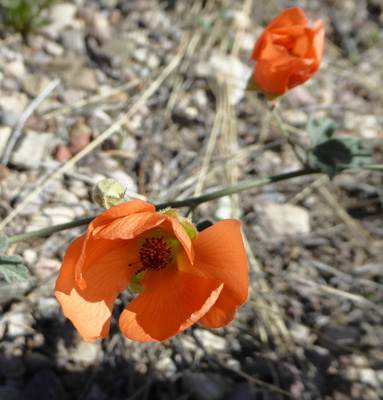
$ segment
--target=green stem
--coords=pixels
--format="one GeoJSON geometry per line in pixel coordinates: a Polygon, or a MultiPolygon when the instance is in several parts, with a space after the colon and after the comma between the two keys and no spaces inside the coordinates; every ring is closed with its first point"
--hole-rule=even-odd
{"type": "Polygon", "coordinates": [[[230,187],[219,190],[203,195],[194,198],[190,198],[183,200],[160,204],[156,205],[156,209],[162,209],[168,207],[173,207],[177,208],[181,207],[188,206],[194,207],[202,203],[216,199],[246,190],[266,185],[272,183],[297,177],[310,174],[319,172],[319,170],[315,170],[306,168],[286,173],[272,176],[267,178],[263,178],[241,183],[230,187]]]}
{"type": "MultiPolygon", "coordinates": [[[[183,200],[164,203],[155,205],[156,209],[159,210],[169,207],[173,207],[177,208],[186,206],[193,207],[205,202],[220,198],[221,197],[240,192],[246,190],[289,179],[301,176],[319,172],[319,170],[305,168],[302,169],[282,174],[272,176],[267,178],[263,178],[241,183],[236,185],[196,197],[183,200]]],[[[89,224],[96,216],[87,218],[53,226],[38,230],[13,236],[8,239],[8,244],[12,244],[15,243],[36,237],[49,235],[56,232],[89,224]]]]}
{"type": "Polygon", "coordinates": [[[89,217],[87,218],[73,221],[68,223],[60,224],[34,231],[20,234],[13,236],[8,239],[8,245],[19,242],[36,237],[45,236],[64,230],[89,224],[95,217],[89,217]]]}
{"type": "Polygon", "coordinates": [[[297,150],[294,142],[292,141],[289,133],[285,127],[281,118],[280,117],[275,105],[270,105],[269,108],[271,114],[279,129],[287,140],[295,155],[299,161],[303,166],[305,166],[305,162],[299,154],[297,150]]]}

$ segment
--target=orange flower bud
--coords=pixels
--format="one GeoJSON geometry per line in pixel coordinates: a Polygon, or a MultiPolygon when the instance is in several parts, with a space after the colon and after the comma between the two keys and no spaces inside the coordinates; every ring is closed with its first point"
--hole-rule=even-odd
{"type": "Polygon", "coordinates": [[[256,90],[261,91],[270,99],[283,95],[290,89],[305,82],[315,74],[319,67],[324,48],[325,33],[322,20],[314,21],[313,28],[307,27],[307,19],[303,11],[298,6],[284,11],[268,25],[256,43],[250,59],[257,61],[254,72],[248,83],[248,90],[256,90]]]}

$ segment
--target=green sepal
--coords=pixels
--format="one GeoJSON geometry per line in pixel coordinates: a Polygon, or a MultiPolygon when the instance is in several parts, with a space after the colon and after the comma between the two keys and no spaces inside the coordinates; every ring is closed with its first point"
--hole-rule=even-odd
{"type": "Polygon", "coordinates": [[[146,271],[142,271],[140,272],[135,274],[132,279],[128,287],[128,288],[133,294],[137,294],[142,292],[146,289],[142,286],[141,282],[143,278],[145,275],[146,271]]]}

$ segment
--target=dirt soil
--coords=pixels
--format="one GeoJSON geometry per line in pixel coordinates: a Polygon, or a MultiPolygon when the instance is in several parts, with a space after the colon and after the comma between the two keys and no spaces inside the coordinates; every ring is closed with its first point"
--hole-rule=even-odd
{"type": "MultiPolygon", "coordinates": [[[[328,116],[337,122],[337,136],[360,136],[373,150],[374,163],[383,163],[383,2],[379,0],[243,0],[78,0],[57,3],[46,12],[49,24],[30,34],[25,41],[8,27],[0,27],[0,228],[9,236],[101,213],[90,197],[93,184],[109,176],[121,182],[130,197],[146,199],[155,204],[191,197],[241,182],[300,169],[300,164],[269,112],[262,96],[242,90],[254,64],[248,60],[255,42],[265,25],[286,8],[299,5],[311,21],[322,18],[326,31],[326,46],[321,68],[311,80],[287,93],[278,103],[278,110],[301,155],[310,147],[306,126],[310,117],[328,116]]],[[[92,343],[84,342],[63,313],[54,295],[54,284],[68,244],[86,230],[86,225],[10,246],[7,254],[22,254],[31,275],[26,283],[0,281],[0,399],[5,400],[134,400],[249,400],[294,399],[383,400],[383,260],[382,175],[380,171],[345,171],[330,181],[325,175],[315,174],[268,185],[203,204],[190,211],[194,222],[240,218],[249,262],[249,297],[228,327],[212,330],[196,325],[164,343],[133,343],[119,332],[118,317],[132,296],[125,292],[117,299],[109,337],[92,343]]]]}

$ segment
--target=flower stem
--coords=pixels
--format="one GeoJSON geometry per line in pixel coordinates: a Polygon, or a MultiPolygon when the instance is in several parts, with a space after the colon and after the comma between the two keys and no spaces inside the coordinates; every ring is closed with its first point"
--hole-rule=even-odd
{"type": "MultiPolygon", "coordinates": [[[[246,190],[289,179],[318,172],[320,171],[307,168],[302,169],[282,174],[276,175],[266,178],[257,179],[245,182],[193,198],[189,198],[184,200],[169,202],[155,205],[157,210],[163,209],[169,207],[183,207],[185,206],[194,207],[202,203],[232,194],[241,192],[246,190]]],[[[96,216],[57,225],[34,231],[20,234],[13,236],[8,239],[8,244],[12,244],[36,237],[50,235],[50,234],[64,230],[89,224],[96,216]]]]}
{"type": "Polygon", "coordinates": [[[194,207],[202,203],[213,200],[232,194],[237,193],[250,189],[285,180],[301,176],[319,172],[320,171],[308,168],[298,170],[287,173],[272,176],[267,178],[263,178],[244,182],[219,190],[203,195],[194,198],[190,198],[183,200],[170,202],[156,205],[156,209],[162,209],[168,207],[175,207],[175,208],[187,206],[194,207]]]}
{"type": "Polygon", "coordinates": [[[305,162],[299,154],[297,150],[294,142],[292,141],[289,133],[285,127],[281,118],[280,117],[275,105],[276,104],[269,104],[269,109],[273,118],[282,134],[287,140],[289,144],[295,155],[301,164],[304,166],[306,165],[305,162]]]}

